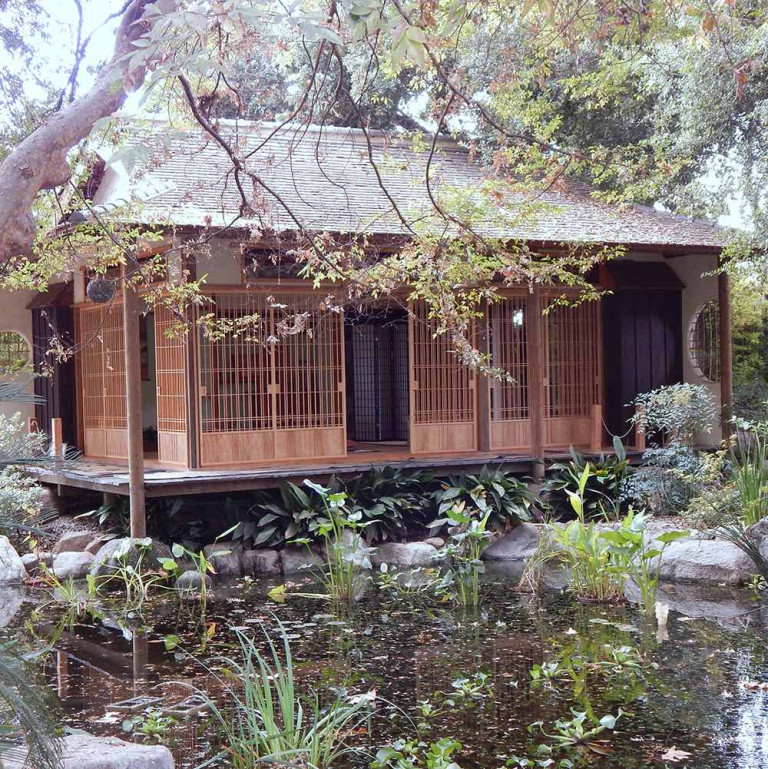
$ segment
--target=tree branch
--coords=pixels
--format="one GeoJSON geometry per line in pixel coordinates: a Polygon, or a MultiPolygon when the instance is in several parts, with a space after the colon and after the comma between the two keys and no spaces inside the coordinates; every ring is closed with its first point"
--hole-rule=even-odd
{"type": "Polygon", "coordinates": [[[155,0],[133,0],[124,13],[116,37],[114,52],[109,62],[101,69],[94,85],[89,92],[48,118],[10,153],[0,166],[0,262],[21,254],[29,253],[37,230],[37,223],[33,215],[33,208],[36,197],[41,192],[64,184],[70,178],[70,168],[67,162],[68,152],[88,135],[98,120],[112,114],[122,106],[128,92],[144,81],[145,68],[131,69],[127,54],[134,50],[134,43],[146,30],[146,25],[141,23],[144,12],[155,0]]]}

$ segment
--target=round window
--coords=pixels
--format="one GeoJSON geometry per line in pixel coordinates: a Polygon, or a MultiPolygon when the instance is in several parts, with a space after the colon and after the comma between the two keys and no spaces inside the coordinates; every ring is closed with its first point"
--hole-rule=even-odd
{"type": "Polygon", "coordinates": [[[716,300],[710,300],[703,305],[695,315],[690,327],[688,340],[690,357],[693,365],[702,377],[713,382],[718,381],[720,376],[720,347],[719,308],[716,300]]]}
{"type": "Polygon", "coordinates": [[[0,374],[12,374],[17,372],[24,368],[30,361],[30,351],[27,342],[23,336],[16,332],[8,331],[4,331],[0,333],[0,374]]]}

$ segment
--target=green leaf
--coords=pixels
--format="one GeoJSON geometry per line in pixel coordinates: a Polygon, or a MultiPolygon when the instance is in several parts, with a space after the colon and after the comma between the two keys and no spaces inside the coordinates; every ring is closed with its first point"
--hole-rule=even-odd
{"type": "Polygon", "coordinates": [[[180,637],[174,634],[170,634],[165,636],[164,641],[164,646],[167,651],[171,651],[179,645],[180,641],[180,637]]]}

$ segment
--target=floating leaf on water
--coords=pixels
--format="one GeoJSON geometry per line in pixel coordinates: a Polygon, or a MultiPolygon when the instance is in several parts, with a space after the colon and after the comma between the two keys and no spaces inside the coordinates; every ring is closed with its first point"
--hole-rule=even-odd
{"type": "Polygon", "coordinates": [[[286,587],[283,583],[283,585],[279,585],[271,589],[267,594],[267,596],[269,599],[278,603],[284,603],[286,598],[286,587]]]}
{"type": "Polygon", "coordinates": [[[690,758],[692,754],[686,751],[677,749],[676,746],[672,746],[671,748],[667,749],[665,753],[661,756],[661,760],[675,763],[690,758]]]}
{"type": "Polygon", "coordinates": [[[173,634],[169,634],[163,639],[166,651],[171,651],[179,645],[180,641],[180,636],[173,634]]]}

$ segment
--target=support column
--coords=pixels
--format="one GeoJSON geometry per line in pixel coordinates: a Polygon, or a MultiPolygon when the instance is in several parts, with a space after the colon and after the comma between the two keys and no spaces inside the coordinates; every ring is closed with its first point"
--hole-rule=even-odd
{"type": "MultiPolygon", "coordinates": [[[[486,452],[491,450],[491,438],[490,434],[491,424],[491,406],[490,402],[491,396],[491,380],[488,376],[476,372],[477,401],[478,450],[486,452]]],[[[479,332],[477,336],[478,351],[484,355],[488,355],[490,351],[489,307],[487,302],[482,303],[482,318],[479,322],[479,332]]]]}
{"type": "Polygon", "coordinates": [[[528,326],[527,335],[529,376],[528,399],[531,437],[531,451],[533,458],[533,464],[532,473],[534,480],[539,481],[544,478],[544,365],[541,305],[541,293],[539,284],[534,284],[532,291],[528,299],[528,326]]]}
{"type": "Polygon", "coordinates": [[[146,536],[146,514],[145,505],[142,409],[139,318],[140,306],[138,293],[127,279],[125,267],[121,268],[123,303],[123,320],[125,339],[126,411],[127,417],[127,431],[131,538],[142,538],[146,536]]]}
{"type": "MultiPolygon", "coordinates": [[[[727,272],[722,270],[718,275],[719,334],[720,338],[719,353],[721,411],[721,427],[723,439],[729,439],[733,433],[733,426],[731,422],[733,415],[733,379],[732,356],[731,306],[730,297],[730,278],[727,272]]],[[[721,261],[720,268],[724,267],[721,261]]]]}

